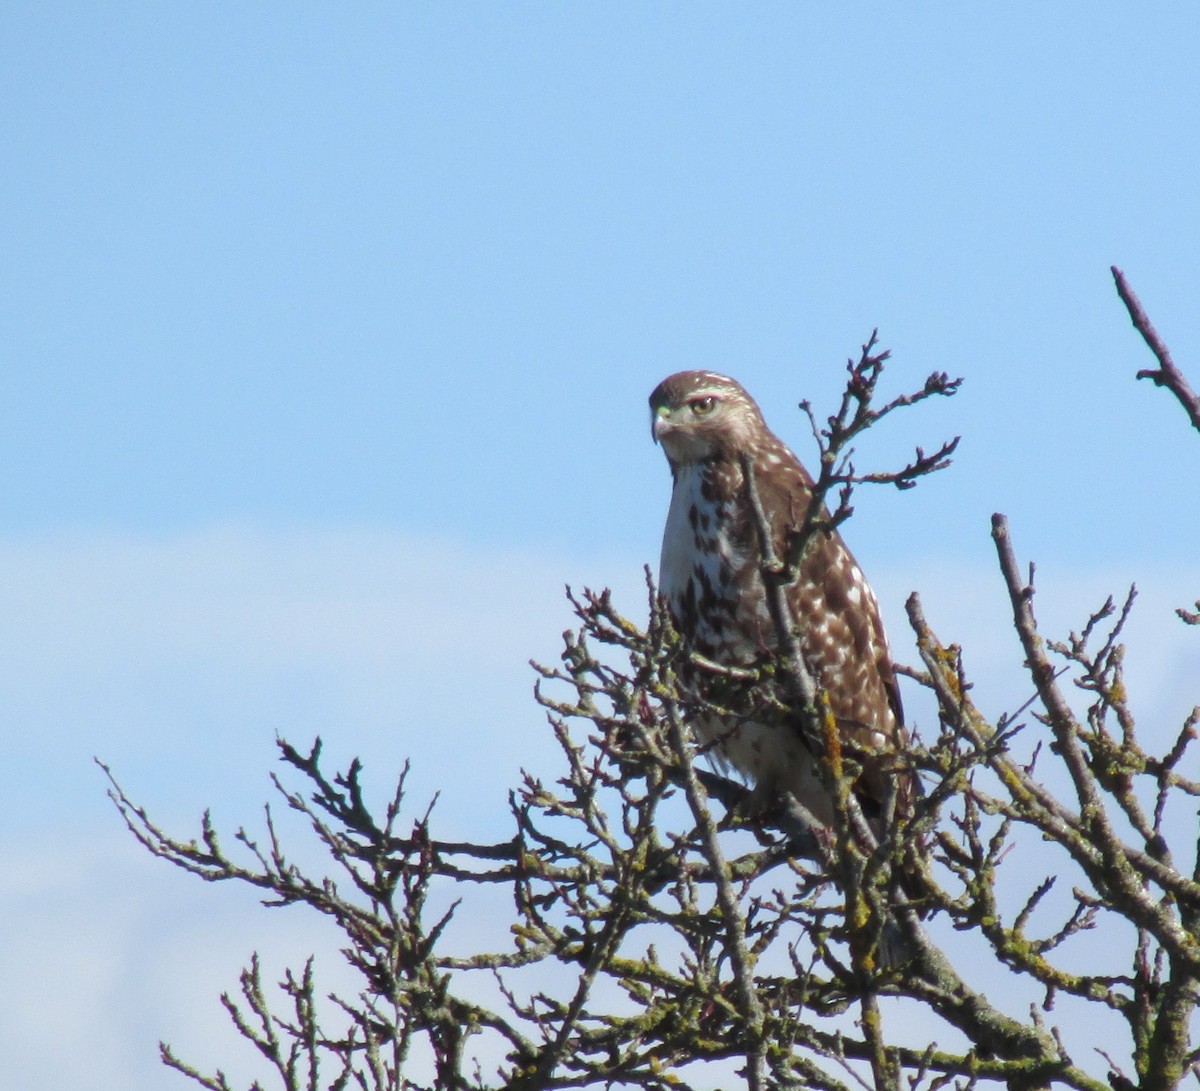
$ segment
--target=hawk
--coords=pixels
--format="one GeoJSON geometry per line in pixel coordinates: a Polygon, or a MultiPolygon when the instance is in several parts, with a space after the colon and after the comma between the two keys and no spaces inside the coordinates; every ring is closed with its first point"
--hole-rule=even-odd
{"type": "MultiPolygon", "coordinates": [[[[703,697],[722,684],[719,667],[752,668],[770,660],[779,643],[760,572],[761,555],[756,518],[746,488],[740,456],[748,456],[777,557],[787,557],[789,536],[799,529],[813,500],[813,480],[790,449],[769,430],[756,403],[736,380],[708,371],[684,371],[663,379],[650,396],[653,438],[664,447],[674,483],[662,544],[659,585],[674,624],[688,648],[718,666],[718,671],[691,670],[686,683],[703,697]]],[[[855,754],[864,763],[854,789],[866,817],[879,820],[891,781],[897,815],[910,810],[916,781],[896,760],[906,743],[901,700],[876,597],[837,530],[818,530],[802,558],[796,580],[783,589],[803,659],[819,687],[825,691],[846,752],[855,754]]],[[[832,825],[834,810],[812,755],[785,706],[760,696],[744,706],[722,699],[730,715],[700,710],[691,723],[700,743],[709,744],[720,764],[731,766],[752,782],[759,803],[788,791],[825,827],[832,825]]]]}

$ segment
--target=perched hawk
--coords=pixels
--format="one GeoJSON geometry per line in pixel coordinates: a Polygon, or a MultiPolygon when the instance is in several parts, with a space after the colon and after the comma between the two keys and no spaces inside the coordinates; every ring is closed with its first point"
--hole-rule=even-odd
{"type": "MultiPolygon", "coordinates": [[[[812,497],[812,479],[792,452],[768,428],[756,403],[736,381],[710,371],[685,371],[666,378],[650,395],[653,435],[665,451],[673,476],[673,489],[663,539],[659,583],[675,625],[690,649],[721,667],[751,667],[767,661],[778,645],[759,568],[761,557],[754,514],[746,493],[740,455],[750,458],[759,497],[779,558],[787,555],[789,534],[801,526],[812,497]]],[[[910,809],[915,781],[894,760],[906,741],[896,679],[875,596],[839,533],[819,532],[808,548],[795,581],[784,589],[804,661],[829,700],[847,751],[867,756],[855,790],[866,817],[878,817],[891,778],[900,815],[910,809]]],[[[699,714],[692,723],[700,740],[755,784],[758,797],[789,791],[823,824],[833,823],[833,808],[809,751],[785,708],[761,697],[743,707],[721,699],[731,715],[699,714]]],[[[703,694],[722,684],[718,675],[699,669],[692,672],[688,683],[703,694]]]]}

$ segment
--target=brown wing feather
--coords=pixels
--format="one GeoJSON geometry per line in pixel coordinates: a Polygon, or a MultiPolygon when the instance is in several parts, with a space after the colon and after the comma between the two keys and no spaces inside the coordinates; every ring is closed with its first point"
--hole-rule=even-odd
{"type": "MultiPolygon", "coordinates": [[[[788,592],[806,660],[827,693],[847,745],[858,751],[864,767],[857,791],[869,812],[878,814],[888,791],[897,789],[897,814],[910,814],[915,790],[910,774],[897,776],[897,750],[904,747],[904,714],[898,684],[876,602],[856,562],[837,531],[819,534],[809,545],[796,582],[788,592]]],[[[811,478],[790,452],[778,445],[788,455],[756,476],[765,512],[773,513],[773,535],[777,552],[785,556],[792,536],[802,526],[811,492],[811,478]]]]}

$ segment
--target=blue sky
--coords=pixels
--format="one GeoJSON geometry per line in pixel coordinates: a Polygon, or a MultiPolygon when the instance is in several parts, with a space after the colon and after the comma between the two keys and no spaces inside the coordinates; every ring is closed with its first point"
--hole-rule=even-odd
{"type": "Polygon", "coordinates": [[[641,564],[656,560],[669,477],[649,437],[645,397],[662,375],[686,367],[716,368],[742,379],[802,458],[812,452],[797,400],[832,408],[845,362],[874,326],[895,355],[888,391],[915,386],[932,369],[965,376],[960,396],[897,418],[861,450],[864,469],[961,433],[955,468],[909,493],[863,492],[847,535],[882,596],[900,659],[904,594],[922,589],[947,635],[977,649],[981,692],[1010,708],[1013,664],[987,538],[990,512],[1007,511],[1021,555],[1041,562],[1044,617],[1074,625],[1111,590],[1138,580],[1147,730],[1176,726],[1194,700],[1200,653],[1169,612],[1199,595],[1197,439],[1167,395],[1132,377],[1151,362],[1113,292],[1108,265],[1122,265],[1184,369],[1200,382],[1199,13],[1186,5],[920,5],[162,5],[10,5],[0,16],[0,533],[0,717],[19,776],[0,804],[0,841],[9,860],[0,909],[30,937],[0,968],[36,995],[44,966],[62,957],[50,921],[88,938],[75,1049],[39,1055],[37,1028],[11,1019],[0,1040],[27,1087],[170,1088],[181,1084],[154,1061],[157,1037],[204,1042],[260,917],[141,860],[108,811],[91,755],[111,761],[132,792],[181,824],[215,801],[231,826],[254,816],[277,732],[328,737],[335,755],[361,754],[383,782],[410,752],[430,789],[456,761],[447,819],[467,828],[485,796],[498,814],[517,765],[550,762],[525,660],[551,657],[568,618],[562,583],[614,584],[636,610],[641,564]],[[462,687],[449,664],[465,640],[481,648],[471,702],[450,704],[462,687]],[[173,972],[211,975],[211,988],[164,993],[173,972]]]}

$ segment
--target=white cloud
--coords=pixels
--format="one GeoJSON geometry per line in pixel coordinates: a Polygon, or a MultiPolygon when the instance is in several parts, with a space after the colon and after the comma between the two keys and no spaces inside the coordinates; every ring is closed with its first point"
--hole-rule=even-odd
{"type": "MultiPolygon", "coordinates": [[[[46,540],[0,543],[0,697],[6,722],[11,776],[0,809],[5,867],[0,885],[0,915],[10,939],[0,950],[0,1051],[11,1079],[26,1091],[75,1086],[124,1091],[178,1085],[157,1061],[156,1041],[165,1037],[199,1065],[219,1062],[235,1075],[242,1052],[217,1001],[255,948],[279,968],[330,941],[303,913],[266,913],[247,895],[203,886],[144,855],[108,805],[93,753],[108,761],[131,795],[176,835],[194,832],[200,811],[211,804],[221,829],[257,824],[275,763],[275,732],[302,746],[322,734],[331,768],[361,755],[368,789],[387,794],[404,759],[412,757],[414,809],[442,790],[438,814],[447,837],[483,823],[508,823],[506,797],[521,765],[552,773],[555,747],[532,695],[531,656],[553,662],[572,615],[562,593],[563,578],[627,574],[625,601],[638,609],[643,599],[639,565],[510,554],[372,531],[273,532],[222,527],[166,539],[79,534],[46,540]]],[[[336,955],[321,968],[337,981],[336,955]]]]}
{"type": "Polygon", "coordinates": [[[86,536],[0,546],[6,579],[0,593],[0,690],[20,761],[38,770],[57,796],[96,784],[89,757],[99,753],[125,775],[162,784],[193,783],[210,766],[232,790],[249,760],[259,781],[276,731],[301,744],[319,732],[338,755],[368,747],[379,766],[413,756],[421,778],[453,754],[464,791],[502,774],[508,778],[544,736],[541,716],[529,699],[533,678],[527,659],[556,657],[559,633],[572,620],[561,592],[565,561],[411,540],[379,532],[264,532],[228,527],[163,540],[86,536]]]}
{"type": "Polygon", "coordinates": [[[113,835],[87,835],[76,829],[74,840],[30,834],[3,839],[4,870],[0,875],[0,914],[5,921],[5,942],[0,947],[0,975],[7,984],[0,1013],[0,1051],[5,1057],[6,1077],[14,1088],[84,1087],[109,1088],[152,1086],[134,1078],[138,1070],[147,1073],[132,1051],[133,1039],[123,1025],[138,1001],[119,987],[133,947],[137,909],[127,895],[148,870],[129,860],[113,835]]]}

